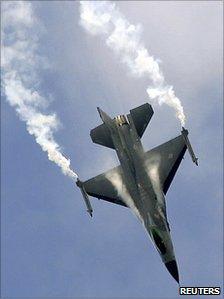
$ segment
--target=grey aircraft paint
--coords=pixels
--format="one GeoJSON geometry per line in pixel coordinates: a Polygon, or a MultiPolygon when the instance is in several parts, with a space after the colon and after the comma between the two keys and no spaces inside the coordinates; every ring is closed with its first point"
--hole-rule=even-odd
{"type": "Polygon", "coordinates": [[[179,275],[168,222],[166,212],[166,204],[164,195],[168,190],[187,148],[190,149],[190,153],[194,162],[195,158],[193,150],[187,137],[188,132],[184,127],[181,135],[147,152],[144,151],[141,141],[142,136],[154,112],[150,104],[146,103],[134,109],[130,110],[130,114],[117,116],[113,120],[104,112],[99,108],[97,108],[103,123],[103,124],[92,130],[90,134],[93,142],[115,149],[121,165],[84,182],[78,180],[77,185],[81,189],[88,211],[92,217],[92,208],[88,196],[89,195],[131,208],[144,225],[152,241],[160,255],[166,267],[175,280],[179,283],[179,275]]]}

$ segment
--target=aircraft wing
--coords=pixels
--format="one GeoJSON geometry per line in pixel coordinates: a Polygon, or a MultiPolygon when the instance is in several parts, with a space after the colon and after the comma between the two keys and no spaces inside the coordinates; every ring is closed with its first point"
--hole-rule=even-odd
{"type": "Polygon", "coordinates": [[[123,172],[121,166],[118,166],[106,172],[96,176],[84,182],[83,181],[84,187],[88,195],[101,199],[117,204],[122,205],[128,207],[125,203],[122,198],[122,189],[126,190],[125,189],[125,187],[123,179],[123,172]],[[121,187],[124,186],[124,188],[121,187]]]}
{"type": "Polygon", "coordinates": [[[181,135],[161,145],[154,148],[146,153],[146,164],[149,168],[154,166],[152,165],[157,165],[159,174],[160,182],[162,186],[164,194],[166,194],[174,177],[184,155],[187,147],[186,146],[184,139],[182,135],[181,135]]]}

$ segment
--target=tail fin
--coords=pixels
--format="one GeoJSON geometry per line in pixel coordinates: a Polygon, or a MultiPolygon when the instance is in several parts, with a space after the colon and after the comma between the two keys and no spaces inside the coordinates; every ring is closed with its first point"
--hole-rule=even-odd
{"type": "Polygon", "coordinates": [[[154,112],[151,105],[147,103],[144,104],[131,110],[130,109],[130,114],[134,123],[136,130],[140,138],[141,138],[154,112]]]}
{"type": "Polygon", "coordinates": [[[110,116],[106,114],[103,110],[98,107],[97,108],[98,112],[103,122],[108,126],[108,125],[112,125],[113,127],[113,121],[110,116]]]}
{"type": "Polygon", "coordinates": [[[90,135],[93,142],[110,148],[115,149],[114,146],[111,136],[110,128],[114,127],[113,126],[113,121],[109,115],[108,115],[102,110],[98,107],[97,108],[98,112],[103,122],[104,123],[95,128],[90,131],[90,135]]]}

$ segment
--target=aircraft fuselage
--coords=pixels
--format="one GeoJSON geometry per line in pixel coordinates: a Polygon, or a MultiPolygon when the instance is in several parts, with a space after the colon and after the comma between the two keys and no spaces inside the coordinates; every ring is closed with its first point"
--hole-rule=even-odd
{"type": "Polygon", "coordinates": [[[110,131],[114,146],[123,171],[126,188],[134,204],[140,215],[142,221],[152,240],[161,256],[164,263],[175,260],[174,252],[169,230],[169,226],[167,220],[166,215],[165,198],[161,189],[159,196],[155,192],[145,161],[144,150],[140,138],[137,133],[134,124],[130,115],[126,116],[119,116],[114,119],[107,119],[107,114],[104,118],[104,121],[110,131]]]}

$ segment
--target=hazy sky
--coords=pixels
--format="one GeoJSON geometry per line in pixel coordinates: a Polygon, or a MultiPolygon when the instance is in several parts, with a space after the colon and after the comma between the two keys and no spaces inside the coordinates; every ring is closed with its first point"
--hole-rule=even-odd
{"type": "MultiPolygon", "coordinates": [[[[49,161],[46,154],[26,131],[25,123],[20,121],[14,110],[7,102],[3,93],[1,104],[1,200],[2,297],[133,297],[137,298],[178,297],[178,286],[166,269],[143,228],[128,209],[105,202],[92,199],[94,214],[92,219],[88,216],[80,192],[69,178],[63,175],[58,166],[49,161]]],[[[222,53],[223,49],[222,30],[222,1],[120,1],[115,4],[132,24],[142,23],[142,39],[150,54],[159,59],[167,82],[173,86],[177,96],[181,99],[187,119],[186,126],[196,154],[199,158],[199,167],[194,166],[187,152],[167,196],[167,210],[182,286],[221,286],[223,267],[223,167],[223,118],[222,53]]],[[[54,138],[60,145],[65,156],[71,159],[72,166],[82,179],[87,179],[109,169],[118,163],[115,153],[111,150],[92,143],[89,134],[90,130],[101,123],[95,107],[100,106],[112,116],[123,113],[149,100],[146,89],[150,82],[147,78],[137,79],[133,77],[100,37],[89,35],[79,24],[79,2],[65,1],[34,1],[30,3],[36,19],[25,39],[32,40],[36,35],[34,54],[42,58],[37,61],[32,58],[32,67],[26,69],[26,78],[33,78],[32,68],[36,70],[38,84],[32,87],[49,101],[49,105],[45,110],[49,113],[56,113],[61,125],[54,138]]],[[[180,126],[171,108],[154,104],[154,115],[142,139],[147,150],[180,134],[180,126]]],[[[12,34],[7,28],[5,40],[10,44],[12,34]]],[[[29,16],[23,15],[21,19],[26,20],[29,16]]],[[[12,25],[14,16],[10,15],[12,25]]],[[[12,68],[19,68],[15,63],[12,68]]]]}

